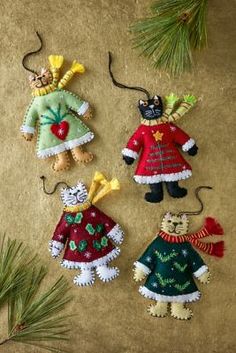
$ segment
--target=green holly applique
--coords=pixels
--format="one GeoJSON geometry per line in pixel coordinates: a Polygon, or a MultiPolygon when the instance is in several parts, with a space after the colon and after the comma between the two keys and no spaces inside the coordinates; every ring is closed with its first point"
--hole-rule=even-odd
{"type": "Polygon", "coordinates": [[[78,213],[77,213],[74,219],[74,222],[78,224],[81,223],[81,222],[83,218],[83,214],[80,212],[78,213]]]}
{"type": "Polygon", "coordinates": [[[67,214],[65,217],[67,223],[71,225],[72,224],[76,224],[74,223],[78,224],[81,223],[83,216],[84,215],[80,212],[78,213],[77,213],[75,217],[70,214],[67,214]]]}
{"type": "Polygon", "coordinates": [[[98,224],[96,227],[96,232],[101,233],[102,233],[104,229],[104,225],[102,224],[98,224]]]}
{"type": "Polygon", "coordinates": [[[186,269],[188,265],[186,264],[182,266],[182,265],[177,262],[175,262],[174,265],[175,268],[181,272],[184,272],[186,269]]]}
{"type": "Polygon", "coordinates": [[[92,225],[88,223],[85,228],[90,235],[94,235],[95,234],[95,230],[93,226],[92,225]]]}
{"type": "Polygon", "coordinates": [[[77,248],[74,240],[71,240],[69,243],[70,250],[74,251],[75,249],[76,251],[76,247],[77,248]]]}
{"type": "Polygon", "coordinates": [[[66,222],[71,225],[72,224],[74,223],[74,218],[71,214],[67,214],[65,217],[66,222]]]}
{"type": "Polygon", "coordinates": [[[87,247],[87,245],[88,245],[86,240],[81,240],[78,245],[78,251],[81,252],[85,251],[87,247]]]}
{"type": "Polygon", "coordinates": [[[93,242],[93,246],[96,250],[100,251],[102,248],[102,246],[98,240],[94,240],[93,242]]]}
{"type": "Polygon", "coordinates": [[[104,247],[108,246],[108,238],[105,236],[104,235],[101,239],[101,243],[102,247],[104,247]]]}

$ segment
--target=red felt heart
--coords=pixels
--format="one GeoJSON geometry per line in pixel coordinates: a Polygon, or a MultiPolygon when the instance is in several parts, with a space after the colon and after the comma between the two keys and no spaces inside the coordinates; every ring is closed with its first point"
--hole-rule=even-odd
{"type": "Polygon", "coordinates": [[[66,121],[62,121],[61,123],[57,124],[52,124],[51,127],[51,131],[57,138],[61,140],[65,140],[67,136],[69,129],[69,123],[66,121]]]}

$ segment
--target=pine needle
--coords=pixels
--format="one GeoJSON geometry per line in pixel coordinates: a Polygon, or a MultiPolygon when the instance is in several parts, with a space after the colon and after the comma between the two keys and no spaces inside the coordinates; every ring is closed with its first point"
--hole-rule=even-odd
{"type": "Polygon", "coordinates": [[[25,270],[31,266],[34,262],[36,258],[35,256],[31,256],[30,252],[28,248],[24,246],[22,242],[15,240],[5,239],[5,234],[0,241],[0,308],[7,300],[9,295],[12,290],[17,290],[24,279],[25,275],[25,270]]]}
{"type": "Polygon", "coordinates": [[[8,300],[8,337],[0,343],[4,344],[10,341],[20,342],[37,346],[53,352],[67,352],[63,349],[58,349],[45,343],[51,341],[60,341],[69,340],[68,335],[70,328],[66,321],[72,315],[62,314],[65,306],[71,298],[68,294],[69,288],[68,283],[64,277],[60,277],[50,288],[45,291],[40,290],[40,286],[47,273],[47,269],[43,266],[39,265],[35,260],[36,256],[31,256],[28,248],[23,246],[23,243],[15,240],[5,239],[5,236],[0,243],[0,302],[2,306],[8,300]]]}
{"type": "Polygon", "coordinates": [[[169,72],[173,75],[179,75],[186,70],[191,69],[192,59],[191,49],[200,49],[206,45],[207,36],[206,31],[206,16],[207,0],[159,0],[152,5],[151,10],[155,16],[140,20],[131,27],[131,31],[134,35],[133,41],[134,47],[139,49],[142,54],[152,59],[155,68],[163,69],[169,72]]]}

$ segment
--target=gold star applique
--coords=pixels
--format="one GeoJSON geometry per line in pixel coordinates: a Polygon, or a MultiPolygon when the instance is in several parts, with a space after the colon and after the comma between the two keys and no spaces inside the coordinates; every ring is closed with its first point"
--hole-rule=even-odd
{"type": "Polygon", "coordinates": [[[165,134],[158,131],[157,130],[155,134],[153,134],[153,138],[154,137],[156,141],[162,141],[162,139],[163,135],[165,134]]]}

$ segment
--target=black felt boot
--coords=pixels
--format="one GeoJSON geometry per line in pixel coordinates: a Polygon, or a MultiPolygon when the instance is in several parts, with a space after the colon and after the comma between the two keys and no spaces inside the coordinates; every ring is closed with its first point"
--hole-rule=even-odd
{"type": "Polygon", "coordinates": [[[160,183],[152,184],[149,185],[151,190],[151,192],[146,193],[145,196],[145,200],[151,203],[158,203],[162,201],[163,199],[163,187],[161,181],[160,183]]]}
{"type": "Polygon", "coordinates": [[[187,195],[187,189],[179,187],[178,182],[176,181],[172,182],[166,182],[167,190],[170,196],[171,196],[175,198],[181,198],[187,195]]]}

